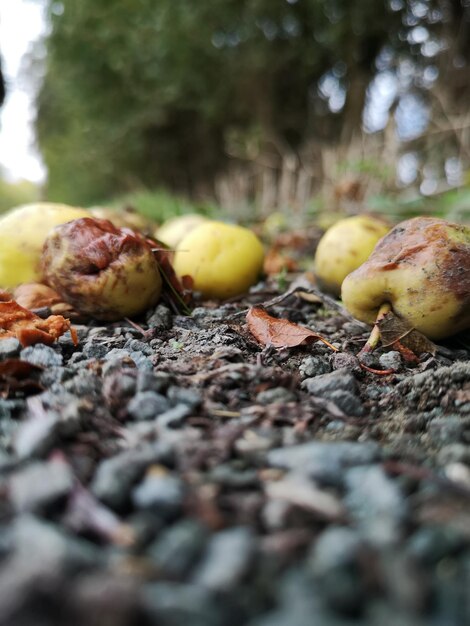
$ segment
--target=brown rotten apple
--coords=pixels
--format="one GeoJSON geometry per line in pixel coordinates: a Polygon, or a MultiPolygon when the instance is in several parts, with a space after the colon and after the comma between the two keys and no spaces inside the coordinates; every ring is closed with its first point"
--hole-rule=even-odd
{"type": "Polygon", "coordinates": [[[63,300],[71,304],[79,312],[101,320],[111,321],[141,313],[158,301],[162,285],[159,270],[151,248],[144,237],[130,230],[116,228],[110,221],[91,218],[81,218],[56,227],[45,240],[42,258],[42,269],[45,280],[60,295],[63,300]]]}
{"type": "Polygon", "coordinates": [[[344,305],[359,320],[373,324],[382,305],[389,303],[394,312],[416,329],[432,339],[442,339],[470,327],[470,228],[433,217],[418,217],[400,223],[381,239],[366,262],[346,277],[342,285],[342,297],[344,305]]]}

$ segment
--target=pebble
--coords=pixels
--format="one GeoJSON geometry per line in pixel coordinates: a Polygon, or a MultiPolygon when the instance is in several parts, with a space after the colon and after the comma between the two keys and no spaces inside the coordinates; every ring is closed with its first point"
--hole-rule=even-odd
{"type": "Polygon", "coordinates": [[[256,397],[255,402],[263,405],[268,405],[274,403],[286,403],[295,401],[296,397],[295,393],[292,391],[283,387],[279,387],[271,389],[265,390],[258,393],[256,397]]]}
{"type": "Polygon", "coordinates": [[[346,415],[355,416],[362,416],[364,413],[364,408],[359,398],[349,391],[338,389],[329,393],[329,399],[341,409],[346,415]]]}
{"type": "Polygon", "coordinates": [[[234,527],[214,534],[208,544],[205,556],[194,575],[193,580],[196,584],[214,591],[227,591],[234,587],[242,581],[244,576],[248,572],[256,553],[256,542],[251,530],[246,527],[234,527]]]}
{"type": "Polygon", "coordinates": [[[143,391],[137,393],[130,401],[127,406],[127,412],[134,420],[152,420],[170,409],[170,404],[166,397],[154,391],[143,391]]]}
{"type": "Polygon", "coordinates": [[[438,445],[444,445],[458,442],[462,440],[464,429],[464,425],[461,418],[449,415],[448,416],[431,420],[428,426],[428,433],[433,442],[438,445]]]}
{"type": "Polygon", "coordinates": [[[158,330],[168,330],[172,328],[173,322],[173,317],[170,310],[166,306],[162,305],[158,305],[155,309],[153,313],[147,318],[147,323],[150,328],[154,328],[158,330]]]}
{"type": "Polygon", "coordinates": [[[143,587],[142,592],[146,609],[149,616],[149,623],[164,626],[235,626],[241,623],[240,618],[234,610],[226,603],[209,590],[193,584],[181,584],[174,582],[154,582],[143,587]]]}
{"type": "Polygon", "coordinates": [[[375,465],[369,466],[352,468],[347,471],[345,480],[347,489],[347,493],[344,502],[363,537],[372,545],[385,547],[394,545],[401,536],[406,518],[408,513],[406,501],[398,483],[387,476],[380,466],[375,465]]]}
{"type": "Polygon", "coordinates": [[[304,359],[303,359],[299,366],[299,371],[303,379],[304,378],[308,378],[320,375],[325,374],[331,371],[331,368],[326,358],[315,356],[310,356],[304,359]]]}
{"type": "Polygon", "coordinates": [[[166,394],[169,401],[174,405],[183,404],[194,410],[198,408],[202,403],[202,395],[198,390],[190,388],[185,388],[174,385],[171,385],[167,390],[166,394]]]}
{"type": "Polygon", "coordinates": [[[332,526],[321,533],[314,543],[307,559],[307,566],[320,590],[322,596],[331,607],[340,612],[350,615],[357,615],[362,607],[365,597],[365,590],[360,569],[361,559],[364,543],[355,530],[346,527],[332,526]]]}
{"type": "Polygon", "coordinates": [[[337,352],[332,355],[331,360],[333,370],[343,370],[345,369],[353,373],[357,374],[361,374],[361,369],[359,361],[357,357],[347,352],[337,352]]]}
{"type": "Polygon", "coordinates": [[[293,446],[273,449],[267,453],[267,463],[272,466],[298,471],[323,482],[338,484],[342,484],[344,476],[344,468],[371,463],[380,457],[380,447],[375,442],[365,442],[361,443],[345,441],[337,442],[325,442],[313,441],[293,446]]]}
{"type": "Polygon", "coordinates": [[[110,507],[116,510],[122,509],[129,501],[131,489],[150,465],[170,460],[172,452],[168,444],[167,443],[146,444],[120,453],[101,462],[98,466],[91,484],[91,489],[95,496],[110,507]]]}
{"type": "Polygon", "coordinates": [[[379,362],[380,368],[385,370],[392,369],[397,372],[402,369],[402,358],[401,354],[397,351],[393,351],[386,352],[379,357],[379,362]]]}
{"type": "Polygon", "coordinates": [[[0,341],[0,360],[9,359],[18,357],[20,353],[22,348],[19,340],[14,337],[9,337],[0,341]]]}
{"type": "Polygon", "coordinates": [[[146,391],[154,391],[160,393],[165,393],[171,382],[171,375],[165,372],[156,372],[144,370],[139,370],[137,376],[137,392],[146,391]]]}
{"type": "Polygon", "coordinates": [[[36,344],[36,345],[25,348],[21,351],[20,356],[21,360],[27,361],[35,365],[46,368],[63,365],[63,359],[62,355],[51,347],[41,344],[36,344]]]}
{"type": "Polygon", "coordinates": [[[152,510],[166,519],[170,519],[177,515],[181,508],[183,503],[184,493],[183,483],[179,478],[164,471],[155,470],[151,467],[144,478],[132,491],[132,499],[134,506],[139,509],[152,510]]]}
{"type": "Polygon", "coordinates": [[[339,390],[348,392],[354,395],[359,391],[355,377],[346,369],[339,369],[327,374],[324,374],[310,378],[305,379],[302,383],[302,388],[306,389],[311,395],[326,398],[330,398],[332,392],[339,390]]]}
{"type": "Polygon", "coordinates": [[[188,578],[192,570],[204,551],[209,534],[208,530],[196,520],[184,519],[161,532],[158,538],[149,546],[147,554],[159,571],[172,580],[183,580],[188,578]]]}
{"type": "Polygon", "coordinates": [[[14,473],[9,480],[9,494],[12,505],[17,512],[43,510],[50,505],[62,500],[71,490],[75,481],[70,469],[64,462],[35,462],[14,473]]]}

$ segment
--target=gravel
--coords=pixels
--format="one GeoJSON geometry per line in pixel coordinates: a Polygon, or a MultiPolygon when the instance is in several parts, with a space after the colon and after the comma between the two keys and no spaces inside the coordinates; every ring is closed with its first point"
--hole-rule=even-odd
{"type": "Polygon", "coordinates": [[[187,626],[395,626],[451,625],[470,623],[470,351],[456,341],[439,346],[435,356],[423,355],[419,363],[409,363],[398,351],[378,348],[361,364],[356,356],[366,337],[363,327],[335,312],[291,295],[270,311],[317,330],[340,349],[334,353],[321,343],[278,350],[259,348],[242,321],[247,308],[265,296],[265,284],[243,301],[199,306],[191,317],[174,315],[164,303],[131,324],[80,325],[78,347],[65,337],[52,346],[21,347],[15,339],[0,340],[0,362],[18,357],[40,367],[21,380],[3,378],[0,402],[0,624],[11,626],[103,626],[187,626]],[[394,372],[377,376],[362,365],[394,372]]]}

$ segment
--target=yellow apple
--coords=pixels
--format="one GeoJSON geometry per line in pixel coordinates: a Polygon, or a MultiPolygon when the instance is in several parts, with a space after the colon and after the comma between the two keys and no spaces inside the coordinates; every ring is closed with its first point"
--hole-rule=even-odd
{"type": "Polygon", "coordinates": [[[345,307],[359,320],[373,324],[381,305],[388,302],[396,314],[431,339],[442,339],[470,327],[470,227],[460,225],[441,219],[429,217],[417,217],[398,224],[379,242],[367,261],[345,279],[342,286],[342,297],[345,307]]]}
{"type": "Polygon", "coordinates": [[[181,240],[176,249],[173,265],[176,272],[179,276],[190,275],[194,282],[194,289],[200,292],[204,297],[222,299],[240,295],[248,290],[257,280],[262,270],[264,256],[263,247],[260,241],[252,231],[247,228],[218,221],[207,221],[193,230],[181,240]]]}

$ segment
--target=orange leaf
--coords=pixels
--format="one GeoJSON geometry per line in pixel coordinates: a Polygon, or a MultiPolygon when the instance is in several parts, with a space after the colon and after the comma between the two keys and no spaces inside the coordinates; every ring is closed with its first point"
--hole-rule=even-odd
{"type": "Polygon", "coordinates": [[[252,307],[248,312],[246,318],[249,330],[256,339],[261,343],[267,346],[272,346],[277,348],[294,347],[309,344],[317,341],[321,341],[330,347],[332,350],[337,351],[337,349],[321,336],[307,328],[291,322],[286,319],[275,318],[269,315],[264,309],[257,307],[252,307]]]}
{"type": "Polygon", "coordinates": [[[36,315],[31,311],[19,305],[16,301],[12,300],[10,295],[6,292],[0,292],[0,340],[10,337],[16,337],[24,347],[38,343],[51,344],[67,331],[71,332],[72,338],[75,344],[77,343],[77,336],[75,331],[71,326],[71,322],[59,315],[51,315],[47,319],[43,319],[36,315]]]}

